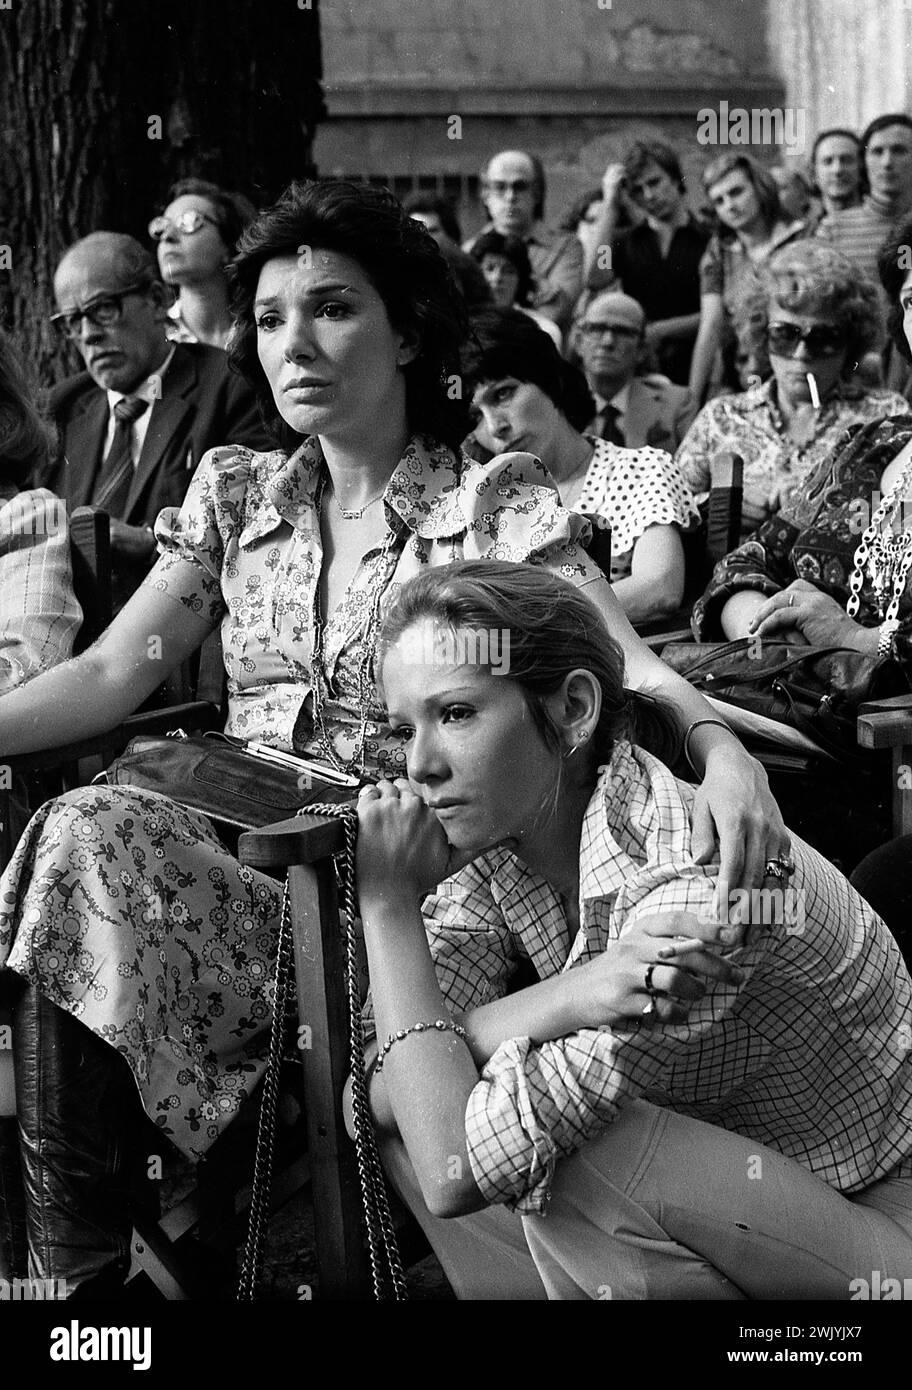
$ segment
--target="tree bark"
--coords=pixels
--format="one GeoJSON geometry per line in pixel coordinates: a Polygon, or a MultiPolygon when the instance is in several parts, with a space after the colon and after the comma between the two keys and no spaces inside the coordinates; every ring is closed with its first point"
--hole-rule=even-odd
{"type": "Polygon", "coordinates": [[[67,245],[94,230],[121,230],[145,240],[148,220],[161,209],[171,182],[192,173],[245,193],[260,205],[270,201],[291,178],[312,175],[311,142],[323,108],[317,0],[306,9],[299,0],[211,0],[0,0],[0,318],[46,384],[78,368],[74,350],[56,342],[46,319],[53,310],[53,271],[67,245]]]}

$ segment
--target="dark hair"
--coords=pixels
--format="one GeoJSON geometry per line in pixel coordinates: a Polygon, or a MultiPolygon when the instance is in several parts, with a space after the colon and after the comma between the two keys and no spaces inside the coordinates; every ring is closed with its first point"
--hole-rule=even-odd
{"type": "Polygon", "coordinates": [[[535,283],[527,249],[522,240],[516,237],[506,237],[492,229],[480,234],[473,243],[470,254],[481,265],[485,255],[492,254],[504,257],[517,272],[518,280],[515,302],[521,305],[527,305],[531,298],[535,283]]]}
{"type": "Polygon", "coordinates": [[[448,199],[418,190],[411,193],[403,201],[404,211],[412,217],[417,213],[432,213],[438,217],[443,231],[452,241],[458,244],[462,242],[462,235],[454,206],[448,199]]]}
{"type": "Polygon", "coordinates": [[[859,183],[859,194],[867,192],[867,182],[865,165],[861,141],[856,133],[846,128],[838,127],[832,127],[821,131],[814,140],[809,159],[810,178],[812,191],[819,196],[820,190],[816,183],[815,170],[817,153],[820,146],[826,139],[833,137],[840,137],[850,140],[855,144],[858,157],[859,183]]]}
{"type": "Polygon", "coordinates": [[[876,286],[842,253],[816,239],[802,239],[791,243],[770,258],[759,272],[758,280],[736,300],[733,310],[734,327],[741,345],[762,362],[766,352],[766,337],[771,303],[792,312],[821,314],[847,334],[844,376],[851,376],[864,355],[879,345],[882,329],[882,311],[876,286]]]}
{"type": "Polygon", "coordinates": [[[6,333],[0,330],[0,485],[12,483],[21,488],[33,475],[39,474],[48,460],[54,433],[36,408],[32,386],[23,360],[6,333]]]}
{"type": "Polygon", "coordinates": [[[580,223],[592,204],[603,200],[604,196],[602,188],[594,187],[581,194],[576,198],[559,224],[561,230],[575,233],[580,223]]]}
{"type": "Polygon", "coordinates": [[[469,401],[480,384],[510,377],[536,385],[566,417],[576,430],[582,430],[595,414],[595,405],[582,373],[561,357],[552,339],[522,309],[492,310],[473,315],[468,338],[462,354],[462,378],[465,397],[469,401]]]}
{"type": "Polygon", "coordinates": [[[878,270],[887,298],[886,326],[889,336],[903,358],[912,363],[912,353],[903,330],[904,314],[900,301],[900,293],[904,282],[912,266],[912,218],[907,218],[895,226],[882,246],[878,256],[878,270]]]}
{"type": "Polygon", "coordinates": [[[668,710],[657,700],[627,691],[623,683],[625,666],[623,650],[609,632],[600,612],[582,590],[539,565],[490,560],[459,561],[442,568],[427,568],[405,583],[383,619],[376,668],[381,673],[385,654],[410,626],[425,618],[451,633],[469,630],[506,633],[509,668],[501,678],[512,680],[521,690],[537,730],[551,753],[561,752],[560,735],[546,703],[573,669],[587,669],[598,681],[602,697],[600,716],[588,754],[593,769],[608,760],[617,739],[636,737],[665,761],[675,762],[680,750],[680,740],[668,710]]]}
{"type": "MultiPolygon", "coordinates": [[[[741,172],[749,179],[757,195],[760,212],[770,232],[777,222],[785,219],[777,185],[767,170],[750,156],[742,153],[725,153],[714,160],[703,170],[702,183],[705,192],[709,194],[712,187],[732,173],[741,172]]],[[[724,239],[734,238],[736,233],[722,224],[720,219],[720,236],[724,239]]]]}
{"type": "Polygon", "coordinates": [[[832,137],[842,137],[848,139],[854,143],[861,156],[862,146],[859,136],[854,132],[846,128],[832,127],[821,131],[814,140],[810,156],[810,164],[813,169],[817,151],[821,143],[825,140],[832,137]]]}
{"type": "Polygon", "coordinates": [[[904,113],[889,113],[875,118],[871,121],[861,134],[860,141],[862,157],[866,156],[868,146],[873,136],[889,126],[900,125],[912,131],[912,117],[904,113]]]}
{"type": "Polygon", "coordinates": [[[677,184],[679,191],[683,193],[686,187],[682,169],[676,153],[670,146],[661,141],[652,139],[635,142],[625,156],[623,163],[627,182],[629,186],[639,177],[650,162],[657,164],[677,184]]]}
{"type": "Polygon", "coordinates": [[[212,182],[194,177],[186,177],[174,183],[168,191],[166,205],[181,196],[192,195],[205,198],[213,205],[220,235],[226,246],[233,252],[243,231],[257,215],[253,203],[243,194],[226,190],[212,182]]]}
{"type": "Polygon", "coordinates": [[[228,271],[233,285],[232,308],[236,322],[229,346],[229,362],[253,387],[264,419],[282,448],[292,452],[302,440],[280,417],[257,354],[257,332],[253,308],[261,267],[272,258],[299,255],[303,246],[348,256],[359,264],[381,297],[392,325],[399,331],[416,331],[421,345],[417,356],[403,367],[406,389],[406,411],[410,430],[457,449],[469,428],[468,412],[462,399],[451,399],[448,378],[459,373],[459,350],[465,333],[466,312],[457,287],[437,245],[424,226],[407,215],[391,192],[345,180],[328,178],[294,184],[243,233],[238,252],[228,271]]]}
{"type": "MultiPolygon", "coordinates": [[[[497,152],[499,153],[516,153],[528,160],[532,167],[535,190],[535,200],[532,213],[537,220],[543,218],[546,192],[546,180],[544,166],[540,158],[531,152],[522,150],[497,152]]],[[[481,174],[482,192],[487,181],[487,172],[491,163],[499,155],[494,155],[488,161],[481,174]]]]}

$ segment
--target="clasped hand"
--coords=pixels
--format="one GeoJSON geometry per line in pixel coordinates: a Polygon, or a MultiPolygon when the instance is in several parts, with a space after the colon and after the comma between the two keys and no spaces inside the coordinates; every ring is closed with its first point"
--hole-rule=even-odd
{"type": "Polygon", "coordinates": [[[485,849],[461,851],[451,846],[437,818],[404,777],[392,781],[386,780],[362,789],[358,799],[359,828],[356,863],[358,890],[362,902],[371,899],[406,898],[416,902],[435,889],[438,884],[478,857],[485,849]]]}

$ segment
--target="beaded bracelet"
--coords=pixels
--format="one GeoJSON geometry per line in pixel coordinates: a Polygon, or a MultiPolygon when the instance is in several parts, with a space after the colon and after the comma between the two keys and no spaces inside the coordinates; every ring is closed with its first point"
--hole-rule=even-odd
{"type": "Polygon", "coordinates": [[[690,739],[694,731],[702,725],[714,725],[722,728],[737,737],[731,726],[720,719],[706,717],[692,722],[687,729],[683,741],[683,753],[686,761],[695,775],[699,775],[690,755],[689,748],[690,739]]]}
{"type": "Polygon", "coordinates": [[[460,1038],[465,1040],[467,1036],[466,1031],[462,1026],[445,1019],[439,1019],[433,1022],[418,1022],[405,1029],[400,1029],[394,1034],[390,1034],[385,1044],[379,1049],[374,1065],[374,1074],[381,1074],[385,1057],[395,1043],[402,1040],[412,1033],[418,1033],[428,1030],[436,1030],[440,1032],[452,1031],[460,1038]]]}
{"type": "Polygon", "coordinates": [[[895,618],[886,620],[880,625],[877,652],[878,656],[892,656],[892,640],[895,633],[900,628],[900,619],[895,618]]]}

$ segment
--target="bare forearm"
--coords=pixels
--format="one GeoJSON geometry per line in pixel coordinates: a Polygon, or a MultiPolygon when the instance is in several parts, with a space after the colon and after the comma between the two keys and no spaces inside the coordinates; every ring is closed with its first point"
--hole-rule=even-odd
{"type": "Polygon", "coordinates": [[[751,621],[759,609],[765,605],[767,596],[755,590],[745,589],[735,593],[725,602],[720,615],[720,622],[724,635],[731,640],[747,636],[751,621]]]}
{"type": "MultiPolygon", "coordinates": [[[[385,1096],[430,1211],[447,1216],[482,1205],[467,1157],[464,1117],[468,1098],[479,1077],[469,1048],[452,1032],[427,1029],[396,1042],[384,1059],[382,1075],[385,1096]]],[[[378,1038],[382,1041],[416,1024],[451,1018],[435,974],[417,901],[389,898],[361,901],[378,1038]]],[[[374,1087],[371,1096],[380,1100],[374,1087]]]]}
{"type": "Polygon", "coordinates": [[[141,678],[148,675],[148,668],[136,671],[133,681],[122,671],[116,678],[93,647],[82,655],[47,672],[0,699],[0,750],[8,756],[44,750],[100,734],[116,726],[136,707],[162,677],[158,675],[151,687],[141,678]]]}

